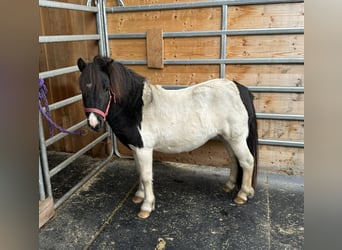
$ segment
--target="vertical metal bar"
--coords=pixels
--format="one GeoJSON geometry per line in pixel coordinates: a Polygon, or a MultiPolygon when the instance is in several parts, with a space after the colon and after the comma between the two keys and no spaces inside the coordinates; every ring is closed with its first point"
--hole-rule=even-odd
{"type": "Polygon", "coordinates": [[[103,42],[103,26],[102,15],[103,17],[102,10],[102,1],[100,0],[97,2],[97,6],[98,10],[96,14],[97,30],[97,31],[100,36],[100,38],[98,42],[99,48],[99,54],[103,56],[105,52],[105,50],[103,42]]]}
{"type": "MultiPolygon", "coordinates": [[[[115,135],[109,125],[107,123],[106,129],[107,127],[107,130],[110,134],[112,145],[112,153],[116,155],[117,157],[122,158],[127,158],[131,159],[133,157],[131,156],[124,155],[119,152],[117,139],[115,135]]],[[[108,31],[107,20],[106,1],[107,0],[103,0],[103,18],[104,30],[105,30],[104,34],[104,38],[106,45],[106,56],[109,57],[110,57],[109,41],[108,31]]],[[[124,6],[123,2],[119,1],[118,2],[120,6],[124,6]]]]}
{"type": "Polygon", "coordinates": [[[45,141],[44,131],[42,121],[42,117],[40,111],[39,114],[39,133],[40,151],[41,157],[42,163],[41,161],[42,166],[43,174],[45,185],[47,192],[48,196],[52,196],[52,191],[50,177],[49,172],[47,155],[45,141]]]}
{"type": "MultiPolygon", "coordinates": [[[[227,29],[227,13],[228,7],[225,3],[223,6],[222,4],[221,19],[221,30],[223,31],[227,29]]],[[[226,53],[227,39],[227,35],[225,34],[221,34],[221,44],[220,59],[226,59],[226,53]]],[[[225,67],[226,67],[225,63],[221,63],[220,66],[220,78],[225,78],[225,67]]]]}
{"type": "MultiPolygon", "coordinates": [[[[104,31],[103,34],[104,48],[105,56],[110,57],[109,39],[108,36],[107,16],[106,5],[106,0],[102,0],[102,11],[103,31],[104,31]]],[[[112,145],[112,155],[115,154],[119,157],[122,158],[124,158],[124,156],[119,153],[118,146],[117,142],[116,137],[112,131],[111,127],[107,124],[106,125],[106,129],[107,131],[110,135],[110,137],[112,145]]]]}
{"type": "Polygon", "coordinates": [[[109,41],[108,34],[107,19],[106,4],[106,0],[102,0],[102,10],[103,28],[103,35],[105,51],[105,55],[108,57],[110,57],[109,41]]]}
{"type": "Polygon", "coordinates": [[[44,200],[46,197],[44,183],[42,173],[41,159],[39,155],[39,188],[40,200],[44,200]]]}

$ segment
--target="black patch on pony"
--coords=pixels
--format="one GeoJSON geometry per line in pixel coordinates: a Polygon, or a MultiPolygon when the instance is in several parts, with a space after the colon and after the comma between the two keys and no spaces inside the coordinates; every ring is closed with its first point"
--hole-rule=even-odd
{"type": "MultiPolygon", "coordinates": [[[[235,81],[233,81],[236,85],[239,91],[240,95],[240,97],[248,113],[248,121],[249,133],[247,139],[247,144],[250,151],[254,158],[254,168],[252,178],[252,185],[254,189],[256,186],[257,175],[258,159],[258,137],[256,117],[255,109],[253,103],[254,96],[252,94],[248,89],[248,88],[235,81]]],[[[238,169],[237,184],[240,188],[242,181],[242,169],[237,159],[238,169]]]]}
{"type": "MultiPolygon", "coordinates": [[[[112,102],[108,113],[107,120],[112,130],[119,140],[126,146],[132,145],[139,148],[143,148],[143,142],[139,130],[141,127],[143,102],[142,98],[144,86],[145,78],[124,66],[124,65],[111,59],[106,57],[96,56],[92,63],[101,66],[99,67],[93,67],[94,70],[101,70],[106,73],[110,80],[111,87],[115,93],[116,103],[112,102]]],[[[86,66],[81,63],[79,58],[78,65],[84,68],[86,66]]]]}

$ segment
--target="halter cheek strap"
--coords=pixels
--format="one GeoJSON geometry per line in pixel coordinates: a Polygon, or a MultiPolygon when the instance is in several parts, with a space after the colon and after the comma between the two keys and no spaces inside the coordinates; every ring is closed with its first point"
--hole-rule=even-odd
{"type": "Polygon", "coordinates": [[[86,108],[86,107],[84,108],[85,112],[90,112],[88,113],[92,112],[97,114],[101,116],[105,122],[109,111],[110,105],[112,98],[113,95],[114,103],[116,103],[116,98],[115,93],[112,89],[111,87],[110,91],[110,95],[109,98],[105,112],[102,111],[102,110],[95,108],[86,108]]]}

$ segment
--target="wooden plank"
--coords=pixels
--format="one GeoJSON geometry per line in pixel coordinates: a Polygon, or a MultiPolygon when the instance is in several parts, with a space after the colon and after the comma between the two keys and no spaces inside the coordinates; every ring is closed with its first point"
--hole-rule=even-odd
{"type": "Polygon", "coordinates": [[[304,86],[304,65],[282,65],[276,64],[278,65],[226,65],[226,78],[235,80],[245,85],[250,86],[304,86]]]}
{"type": "Polygon", "coordinates": [[[39,228],[41,228],[49,219],[53,217],[55,213],[54,206],[54,202],[52,196],[49,197],[42,201],[39,201],[39,228]]]}
{"type": "Polygon", "coordinates": [[[147,59],[147,63],[149,68],[162,69],[164,68],[163,57],[164,59],[164,47],[163,34],[163,30],[159,28],[157,29],[148,29],[146,33],[146,39],[147,59]]]}
{"type": "Polygon", "coordinates": [[[276,120],[270,120],[258,119],[257,124],[258,122],[258,133],[260,138],[267,139],[285,140],[296,141],[304,141],[304,121],[298,121],[276,120]]]}
{"type": "Polygon", "coordinates": [[[149,81],[154,84],[175,85],[190,85],[202,82],[219,77],[219,65],[165,65],[163,70],[150,69],[146,66],[140,65],[129,65],[128,67],[131,69],[148,78],[149,81]]]}
{"type": "Polygon", "coordinates": [[[294,114],[304,114],[304,94],[288,93],[254,93],[254,101],[256,112],[271,113],[294,114]]]}
{"type": "Polygon", "coordinates": [[[285,173],[289,175],[304,175],[304,148],[300,148],[280,147],[276,146],[260,145],[259,148],[259,165],[261,170],[266,171],[281,173],[285,173]]]}
{"type": "Polygon", "coordinates": [[[115,39],[113,40],[109,40],[109,45],[111,54],[111,58],[115,59],[126,60],[146,60],[147,57],[146,52],[146,39],[115,39]]]}
{"type": "Polygon", "coordinates": [[[175,10],[158,11],[138,12],[116,13],[108,13],[108,33],[129,33],[146,32],[147,29],[154,28],[162,28],[166,32],[204,30],[216,30],[220,29],[221,19],[221,7],[216,8],[183,9],[175,10]]]}
{"type": "MultiPolygon", "coordinates": [[[[195,38],[168,38],[164,39],[164,48],[163,59],[215,59],[219,58],[220,52],[220,38],[216,37],[197,37],[195,38]]],[[[149,46],[147,41],[144,39],[113,39],[109,41],[111,53],[111,58],[117,58],[121,60],[144,60],[148,59],[148,55],[145,48],[149,46]]],[[[151,49],[157,49],[156,45],[151,45],[151,49]]]]}
{"type": "Polygon", "coordinates": [[[288,4],[280,4],[258,5],[236,6],[232,6],[228,8],[228,28],[231,29],[256,28],[267,28],[296,27],[304,27],[304,3],[290,3],[288,4]]]}
{"type": "Polygon", "coordinates": [[[194,37],[192,38],[171,38],[165,39],[165,59],[215,59],[219,58],[220,52],[220,37],[194,37]]]}
{"type": "Polygon", "coordinates": [[[228,38],[227,47],[227,51],[226,58],[266,58],[270,57],[275,58],[283,57],[290,58],[304,58],[304,35],[281,35],[263,36],[257,35],[255,36],[234,36],[228,38]]]}

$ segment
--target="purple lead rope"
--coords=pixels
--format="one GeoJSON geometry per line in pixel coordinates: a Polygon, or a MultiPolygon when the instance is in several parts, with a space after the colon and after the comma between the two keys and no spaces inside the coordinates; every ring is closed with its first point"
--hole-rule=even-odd
{"type": "Polygon", "coordinates": [[[44,81],[43,79],[39,79],[39,89],[38,93],[39,99],[39,104],[38,102],[39,109],[42,114],[48,122],[49,126],[49,130],[51,138],[54,135],[53,128],[55,128],[64,133],[66,133],[76,135],[81,135],[85,132],[81,131],[74,131],[74,132],[66,130],[57,124],[52,120],[51,115],[49,109],[48,102],[46,96],[46,95],[48,91],[44,83],[44,81]],[[43,106],[42,104],[43,101],[43,106]]]}

